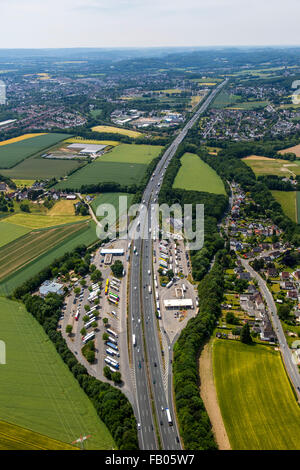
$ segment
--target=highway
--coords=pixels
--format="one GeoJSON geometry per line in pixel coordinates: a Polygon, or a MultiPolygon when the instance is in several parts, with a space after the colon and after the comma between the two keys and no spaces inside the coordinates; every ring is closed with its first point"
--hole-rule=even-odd
{"type": "Polygon", "coordinates": [[[277,314],[276,306],[272,295],[267,286],[266,282],[262,278],[249,264],[249,262],[241,258],[240,258],[242,263],[245,268],[257,281],[267,303],[269,309],[272,315],[271,319],[272,321],[274,330],[277,336],[282,355],[285,365],[287,372],[294,387],[297,395],[298,400],[300,403],[300,376],[297,365],[293,362],[292,357],[291,351],[288,346],[284,332],[279,318],[277,314]]]}
{"type": "MultiPolygon", "coordinates": [[[[159,341],[154,306],[153,289],[152,240],[139,238],[132,242],[135,248],[132,252],[131,258],[129,296],[129,324],[132,359],[136,398],[135,411],[139,429],[138,432],[140,448],[146,450],[151,450],[159,448],[155,431],[154,410],[159,431],[162,449],[167,450],[181,449],[180,441],[174,411],[172,399],[172,374],[168,375],[169,381],[167,394],[163,385],[163,357],[159,341]],[[165,408],[169,408],[173,421],[173,426],[168,425],[165,408]],[[132,343],[132,334],[136,335],[136,347],[132,343]],[[149,283],[152,288],[152,295],[148,290],[149,283]]],[[[164,174],[169,163],[189,130],[196,122],[228,80],[226,79],[213,90],[211,94],[207,97],[164,153],[153,173],[144,192],[142,199],[144,208],[139,214],[140,227],[139,231],[145,235],[149,235],[148,228],[150,226],[151,210],[147,210],[157,197],[164,174]]],[[[172,350],[170,350],[170,357],[172,357],[172,350]]]]}

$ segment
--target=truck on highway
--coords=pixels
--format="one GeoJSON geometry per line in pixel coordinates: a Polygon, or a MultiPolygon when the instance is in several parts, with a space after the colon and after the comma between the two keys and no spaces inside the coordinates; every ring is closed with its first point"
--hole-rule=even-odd
{"type": "Polygon", "coordinates": [[[132,340],[133,346],[136,346],[136,336],[134,333],[132,336],[132,340]]]}
{"type": "Polygon", "coordinates": [[[173,424],[170,412],[168,408],[165,409],[169,426],[172,426],[173,424]]]}
{"type": "Polygon", "coordinates": [[[148,291],[150,295],[152,293],[152,289],[150,284],[148,287],[148,291]]]}

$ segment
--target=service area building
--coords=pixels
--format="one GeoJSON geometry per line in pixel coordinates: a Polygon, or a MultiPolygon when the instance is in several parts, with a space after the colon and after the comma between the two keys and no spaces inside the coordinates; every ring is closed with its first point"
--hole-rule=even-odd
{"type": "Polygon", "coordinates": [[[192,299],[168,299],[164,300],[164,307],[167,309],[174,309],[187,308],[185,309],[193,308],[193,303],[192,299]]]}

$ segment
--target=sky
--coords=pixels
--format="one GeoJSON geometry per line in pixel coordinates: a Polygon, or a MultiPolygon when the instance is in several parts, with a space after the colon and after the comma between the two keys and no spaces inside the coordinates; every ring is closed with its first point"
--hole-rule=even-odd
{"type": "Polygon", "coordinates": [[[300,45],[299,37],[300,0],[0,0],[0,48],[48,48],[71,47],[137,47],[180,46],[248,45],[300,45]]]}

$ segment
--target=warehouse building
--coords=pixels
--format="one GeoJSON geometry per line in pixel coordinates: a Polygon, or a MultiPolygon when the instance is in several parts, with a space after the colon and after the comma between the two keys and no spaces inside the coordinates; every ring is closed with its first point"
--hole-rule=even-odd
{"type": "Polygon", "coordinates": [[[57,283],[53,281],[45,281],[40,287],[39,291],[41,296],[45,297],[46,296],[50,293],[54,293],[60,295],[61,295],[64,293],[63,286],[62,284],[57,283]]]}

